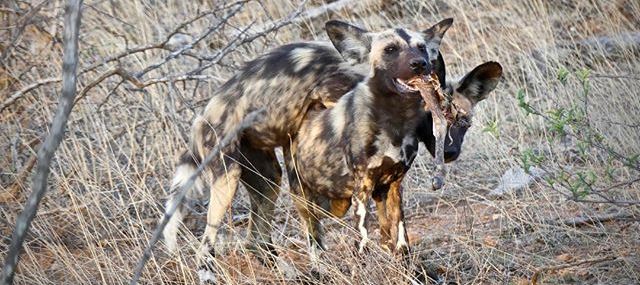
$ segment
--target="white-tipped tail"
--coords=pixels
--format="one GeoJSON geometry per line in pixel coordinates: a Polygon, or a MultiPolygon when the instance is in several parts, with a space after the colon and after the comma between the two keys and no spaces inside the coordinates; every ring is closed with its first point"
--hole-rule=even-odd
{"type": "MultiPolygon", "coordinates": [[[[173,180],[170,194],[165,204],[165,209],[168,209],[178,202],[177,199],[177,194],[192,175],[196,173],[196,169],[195,165],[187,163],[181,163],[176,169],[173,180]]],[[[175,252],[177,248],[177,237],[178,231],[184,217],[184,200],[182,203],[176,207],[176,211],[172,215],[163,231],[163,237],[166,247],[169,252],[175,252]]],[[[186,197],[191,198],[201,198],[204,194],[204,182],[199,176],[194,183],[194,187],[185,191],[188,191],[186,197]]]]}

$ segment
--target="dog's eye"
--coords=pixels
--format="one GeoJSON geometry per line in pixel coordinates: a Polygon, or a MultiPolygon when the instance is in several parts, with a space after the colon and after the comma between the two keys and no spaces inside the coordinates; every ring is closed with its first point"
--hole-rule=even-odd
{"type": "Polygon", "coordinates": [[[419,51],[425,53],[426,51],[426,46],[423,44],[419,44],[417,47],[419,51]]]}
{"type": "Polygon", "coordinates": [[[386,46],[384,50],[386,54],[390,54],[394,53],[398,50],[397,46],[393,45],[389,46],[386,46]]]}

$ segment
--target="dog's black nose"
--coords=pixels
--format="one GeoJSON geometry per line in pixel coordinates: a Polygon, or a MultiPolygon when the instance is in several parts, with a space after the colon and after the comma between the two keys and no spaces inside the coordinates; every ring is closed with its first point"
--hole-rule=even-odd
{"type": "Polygon", "coordinates": [[[458,151],[449,151],[445,150],[444,154],[444,158],[445,162],[449,162],[454,160],[457,159],[460,154],[460,152],[458,151]]]}
{"type": "Polygon", "coordinates": [[[413,72],[417,74],[421,74],[425,72],[427,68],[427,61],[421,58],[416,58],[418,59],[412,59],[409,64],[413,72]]]}

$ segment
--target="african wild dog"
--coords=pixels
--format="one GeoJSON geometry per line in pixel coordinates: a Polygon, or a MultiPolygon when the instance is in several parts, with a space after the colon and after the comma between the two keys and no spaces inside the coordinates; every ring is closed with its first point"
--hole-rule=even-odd
{"type": "MultiPolygon", "coordinates": [[[[375,199],[383,246],[393,251],[407,252],[408,248],[402,205],[401,182],[417,153],[418,145],[417,130],[425,120],[423,108],[424,102],[417,89],[405,83],[409,79],[430,73],[431,69],[427,46],[436,46],[440,43],[426,42],[421,34],[399,29],[389,30],[378,33],[372,33],[342,22],[330,21],[325,27],[336,48],[346,57],[368,53],[370,70],[365,79],[352,90],[340,98],[334,107],[326,110],[309,111],[291,148],[294,164],[289,159],[287,165],[292,192],[304,199],[297,199],[296,205],[307,226],[312,248],[323,248],[320,218],[329,214],[340,217],[354,204],[356,228],[361,234],[359,250],[363,249],[368,239],[366,220],[369,198],[375,199]]],[[[464,78],[455,90],[453,104],[459,110],[458,124],[468,124],[473,106],[495,87],[502,72],[499,64],[491,62],[480,66],[464,78]]],[[[466,130],[469,125],[459,126],[466,130]]]]}
{"type": "MultiPolygon", "coordinates": [[[[311,106],[329,106],[364,78],[360,63],[368,62],[367,53],[358,54],[361,58],[340,55],[329,43],[309,42],[282,46],[244,65],[239,72],[223,85],[211,100],[201,116],[195,120],[192,130],[191,147],[181,157],[174,176],[172,188],[179,188],[195,170],[197,164],[216,143],[216,138],[234,128],[247,113],[265,107],[267,116],[262,121],[245,131],[236,142],[225,150],[224,158],[210,164],[208,168],[210,175],[210,201],[202,252],[207,254],[215,240],[218,225],[236,190],[239,180],[248,188],[251,204],[251,212],[249,238],[254,248],[265,249],[275,255],[270,236],[275,201],[278,195],[281,171],[273,149],[281,145],[288,154],[289,143],[296,135],[306,113],[311,106]]],[[[176,238],[178,227],[185,213],[181,204],[163,232],[167,247],[171,250],[176,249],[176,238]]],[[[452,23],[452,19],[447,19],[422,32],[425,42],[439,42],[444,32],[452,23]]],[[[443,61],[436,46],[426,46],[430,61],[442,81],[445,77],[443,61]]],[[[202,176],[190,192],[190,197],[197,198],[207,190],[202,176]]],[[[431,135],[429,122],[424,127],[425,134],[420,138],[428,143],[431,135]]],[[[173,193],[167,201],[167,206],[175,202],[173,193]]],[[[454,151],[447,155],[458,156],[454,151]]],[[[425,121],[431,119],[424,114],[425,121]]],[[[354,55],[359,51],[351,51],[354,55]]]]}

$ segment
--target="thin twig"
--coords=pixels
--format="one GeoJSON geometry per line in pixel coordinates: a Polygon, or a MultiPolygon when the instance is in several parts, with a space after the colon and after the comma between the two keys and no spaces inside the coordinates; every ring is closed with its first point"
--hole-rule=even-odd
{"type": "MultiPolygon", "coordinates": [[[[144,52],[155,49],[168,49],[167,44],[173,36],[177,34],[183,29],[194,22],[204,17],[229,8],[236,7],[215,25],[204,32],[193,41],[172,52],[171,54],[160,61],[147,67],[141,71],[135,73],[135,76],[131,73],[116,69],[111,69],[100,76],[87,86],[93,87],[113,75],[117,74],[131,82],[139,89],[163,82],[176,81],[197,80],[201,80],[200,72],[205,69],[216,64],[227,54],[238,46],[252,41],[282,27],[291,22],[290,20],[301,13],[301,6],[300,4],[298,12],[284,21],[273,23],[273,26],[265,30],[243,39],[239,44],[236,43],[239,37],[230,42],[226,48],[211,56],[201,55],[195,54],[190,51],[194,46],[217,30],[239,11],[245,3],[251,0],[242,0],[228,4],[216,9],[203,12],[181,23],[174,29],[161,41],[154,43],[131,48],[112,56],[106,58],[85,68],[78,72],[78,76],[93,71],[100,67],[134,54],[144,52]],[[199,68],[199,72],[191,72],[185,75],[177,75],[160,79],[152,79],[148,81],[144,85],[133,83],[139,78],[152,70],[156,69],[181,55],[186,55],[202,61],[210,61],[205,68],[199,68]]],[[[29,85],[13,94],[10,98],[4,101],[0,107],[1,112],[31,91],[45,84],[61,82],[61,78],[49,78],[29,85]]],[[[81,92],[78,100],[84,97],[86,92],[81,92]]],[[[89,91],[85,87],[84,91],[89,91]]]]}
{"type": "Polygon", "coordinates": [[[614,213],[596,216],[576,217],[563,220],[550,220],[543,223],[547,224],[561,226],[561,225],[577,227],[599,223],[603,223],[616,220],[639,220],[640,218],[635,215],[629,213],[619,212],[614,213]]]}
{"type": "Polygon", "coordinates": [[[134,272],[134,276],[129,284],[133,285],[137,284],[143,269],[150,256],[154,246],[160,238],[165,227],[170,219],[184,199],[187,193],[201,173],[222,150],[236,140],[243,131],[263,118],[265,114],[265,109],[263,108],[248,114],[243,120],[240,125],[230,132],[225,135],[218,145],[216,145],[201,163],[194,174],[189,177],[189,178],[180,189],[174,203],[167,209],[160,223],[154,231],[148,246],[144,250],[143,255],[139,261],[134,272]]]}
{"type": "Polygon", "coordinates": [[[51,161],[55,152],[63,138],[64,133],[69,115],[72,109],[76,91],[78,55],[78,41],[81,13],[82,0],[68,0],[64,21],[64,36],[65,40],[63,57],[62,94],[57,111],[52,124],[51,130],[38,154],[38,163],[36,173],[33,179],[33,190],[28,199],[24,209],[18,217],[8,252],[6,256],[0,283],[4,285],[12,284],[16,267],[18,263],[22,246],[31,222],[35,216],[40,202],[46,192],[47,184],[47,178],[49,174],[51,161]]]}
{"type": "Polygon", "coordinates": [[[640,181],[640,177],[637,177],[626,181],[620,182],[606,187],[598,191],[606,191],[612,189],[618,188],[624,186],[629,186],[640,181]]]}
{"type": "Polygon", "coordinates": [[[205,11],[194,17],[184,22],[179,25],[171,32],[167,35],[164,43],[166,44],[173,36],[179,33],[182,29],[196,21],[206,16],[214,14],[219,11],[228,9],[237,5],[243,5],[251,0],[240,0],[242,1],[237,1],[226,5],[217,9],[205,11]]]}
{"type": "Polygon", "coordinates": [[[554,271],[577,266],[585,264],[591,264],[604,262],[609,261],[614,261],[619,257],[613,256],[609,256],[607,257],[597,258],[577,261],[571,263],[554,266],[544,267],[537,270],[533,275],[530,280],[532,285],[537,285],[538,280],[543,271],[554,271]]]}
{"type": "Polygon", "coordinates": [[[600,122],[602,122],[608,124],[620,126],[631,128],[640,128],[640,124],[629,124],[620,122],[616,122],[609,120],[605,119],[601,119],[600,122]]]}
{"type": "Polygon", "coordinates": [[[74,106],[78,102],[85,97],[89,90],[93,88],[108,78],[114,75],[119,75],[123,79],[128,81],[137,87],[142,89],[143,84],[129,73],[120,67],[116,67],[104,73],[95,80],[83,88],[79,93],[76,100],[74,102],[74,106]]]}
{"type": "Polygon", "coordinates": [[[16,198],[16,193],[20,188],[20,186],[24,180],[28,177],[36,162],[37,156],[32,156],[27,162],[25,166],[20,171],[16,176],[13,183],[5,190],[0,193],[0,203],[5,203],[10,200],[16,198]]]}
{"type": "Polygon", "coordinates": [[[85,68],[78,73],[81,75],[94,70],[99,67],[105,65],[109,63],[137,53],[143,52],[154,49],[166,49],[165,45],[170,41],[172,37],[178,33],[184,28],[190,24],[204,17],[234,6],[248,1],[239,1],[233,3],[214,10],[205,11],[185,21],[180,24],[165,37],[162,41],[145,45],[140,46],[131,48],[121,52],[117,54],[106,58],[85,68]]]}
{"type": "Polygon", "coordinates": [[[85,7],[94,11],[101,15],[101,16],[106,17],[110,19],[114,19],[114,20],[127,26],[135,29],[137,27],[113,15],[103,11],[97,8],[93,3],[91,4],[89,4],[85,3],[85,7]]]}
{"type": "Polygon", "coordinates": [[[44,0],[34,7],[24,16],[20,19],[16,25],[17,29],[13,31],[11,43],[7,46],[3,48],[3,52],[0,55],[0,62],[6,63],[6,61],[11,51],[15,46],[20,38],[26,27],[31,24],[32,20],[36,13],[40,11],[40,10],[45,4],[49,2],[49,0],[44,0]]]}
{"type": "MultiPolygon", "coordinates": [[[[636,179],[627,181],[609,186],[600,190],[595,189],[589,185],[585,184],[589,187],[589,194],[597,195],[605,200],[598,200],[586,199],[578,197],[571,189],[571,185],[568,185],[566,181],[560,180],[558,184],[562,187],[570,191],[572,194],[565,193],[561,191],[552,185],[549,184],[549,188],[554,191],[562,195],[567,199],[575,202],[586,203],[611,204],[618,206],[631,206],[635,205],[640,204],[640,201],[634,200],[615,200],[610,198],[602,193],[606,190],[612,189],[617,187],[626,185],[630,185],[638,181],[640,181],[636,179]]],[[[543,168],[542,169],[547,176],[553,175],[554,174],[543,168]]],[[[570,175],[570,173],[563,169],[559,170],[566,175],[570,175]]]]}
{"type": "Polygon", "coordinates": [[[201,81],[211,79],[218,79],[217,77],[210,75],[182,75],[180,76],[170,76],[159,78],[154,78],[149,80],[142,83],[141,84],[141,88],[145,88],[150,86],[162,83],[175,82],[186,81],[190,81],[194,80],[197,81],[201,81]]]}
{"type": "Polygon", "coordinates": [[[155,44],[150,44],[142,46],[135,47],[124,51],[118,54],[111,56],[80,71],[78,74],[81,75],[94,70],[99,67],[133,54],[142,52],[153,49],[159,49],[163,48],[163,43],[153,43],[155,44]]]}
{"type": "Polygon", "coordinates": [[[616,79],[625,79],[636,80],[640,80],[640,77],[635,76],[631,75],[614,75],[596,74],[592,74],[588,77],[593,78],[597,78],[616,79]]]}

